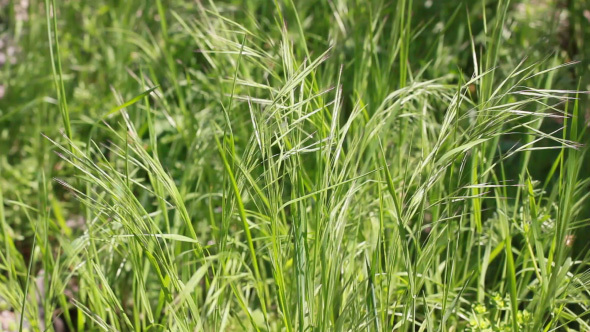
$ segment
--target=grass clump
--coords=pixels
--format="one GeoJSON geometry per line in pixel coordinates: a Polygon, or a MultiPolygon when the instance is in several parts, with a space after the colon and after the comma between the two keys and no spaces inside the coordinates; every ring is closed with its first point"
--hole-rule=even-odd
{"type": "Polygon", "coordinates": [[[587,128],[588,50],[581,35],[589,33],[579,2],[525,1],[309,1],[154,1],[29,1],[27,16],[15,15],[18,1],[10,2],[0,17],[7,32],[0,36],[20,48],[20,57],[1,68],[6,94],[0,98],[0,246],[0,296],[7,311],[20,318],[17,329],[72,331],[589,331],[590,257],[587,250],[588,220],[587,128]]]}

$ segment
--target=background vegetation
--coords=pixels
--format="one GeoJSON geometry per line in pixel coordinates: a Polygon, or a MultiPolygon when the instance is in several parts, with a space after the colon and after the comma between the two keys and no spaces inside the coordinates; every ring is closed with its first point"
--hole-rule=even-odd
{"type": "Polygon", "coordinates": [[[226,1],[136,0],[118,1],[0,0],[0,330],[47,331],[590,331],[590,291],[588,134],[590,75],[590,3],[586,0],[504,0],[422,1],[402,0],[226,1]]]}

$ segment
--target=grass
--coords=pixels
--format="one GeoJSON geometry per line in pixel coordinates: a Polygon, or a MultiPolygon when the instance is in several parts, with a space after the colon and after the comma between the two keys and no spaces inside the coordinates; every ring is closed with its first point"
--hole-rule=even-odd
{"type": "Polygon", "coordinates": [[[590,289],[588,135],[588,99],[585,91],[590,90],[587,1],[340,1],[98,1],[12,0],[0,9],[0,52],[11,53],[0,69],[0,177],[0,311],[16,318],[0,327],[10,331],[434,331],[590,331],[590,289]]]}

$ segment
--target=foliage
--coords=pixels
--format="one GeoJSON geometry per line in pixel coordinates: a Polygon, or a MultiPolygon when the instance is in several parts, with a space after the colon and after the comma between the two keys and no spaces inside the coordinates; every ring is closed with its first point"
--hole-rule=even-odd
{"type": "Polygon", "coordinates": [[[0,202],[0,297],[5,308],[23,318],[16,324],[33,331],[549,331],[590,330],[590,283],[588,237],[588,102],[584,90],[590,90],[587,1],[496,0],[432,1],[397,0],[237,1],[96,1],[14,0],[0,8],[0,40],[14,49],[0,73],[0,202]]]}

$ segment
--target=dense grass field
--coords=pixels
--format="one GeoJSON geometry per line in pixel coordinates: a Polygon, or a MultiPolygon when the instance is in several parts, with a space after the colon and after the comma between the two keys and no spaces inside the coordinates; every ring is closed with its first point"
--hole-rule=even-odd
{"type": "Polygon", "coordinates": [[[414,332],[505,331],[590,331],[590,129],[590,0],[302,0],[91,0],[0,0],[0,331],[410,331],[414,332]]]}

